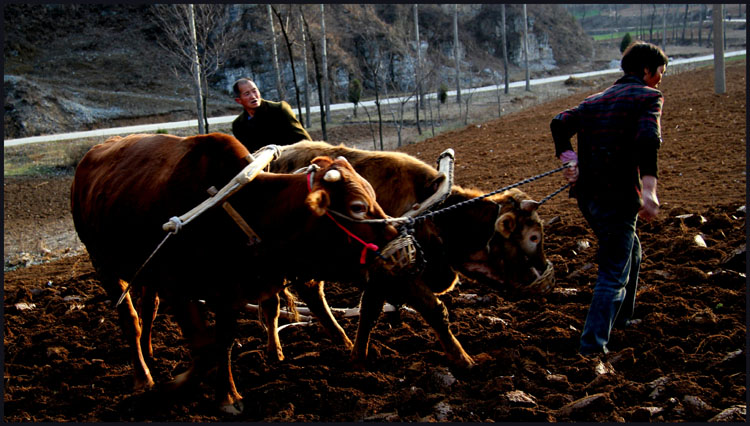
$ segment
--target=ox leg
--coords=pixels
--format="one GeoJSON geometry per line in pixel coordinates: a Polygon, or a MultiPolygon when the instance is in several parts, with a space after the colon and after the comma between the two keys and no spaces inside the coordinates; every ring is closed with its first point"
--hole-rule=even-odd
{"type": "MultiPolygon", "coordinates": [[[[141,327],[139,323],[139,317],[131,298],[130,293],[127,293],[123,301],[117,308],[119,321],[119,325],[124,335],[125,339],[130,351],[134,369],[134,389],[137,390],[151,388],[154,384],[150,371],[145,361],[141,346],[141,327]]],[[[117,301],[128,284],[120,279],[105,279],[103,281],[105,288],[110,289],[109,296],[113,301],[117,301]],[[114,281],[116,284],[107,284],[108,280],[110,282],[114,281]]]]}
{"type": "Polygon", "coordinates": [[[349,350],[353,349],[353,344],[337,321],[334,317],[331,311],[324,294],[324,282],[312,280],[295,287],[300,297],[321,323],[328,335],[335,341],[342,344],[349,350]]]}
{"type": "Polygon", "coordinates": [[[351,354],[351,360],[357,364],[363,364],[367,358],[371,331],[374,327],[382,311],[383,306],[385,302],[385,293],[379,288],[378,283],[370,283],[363,293],[360,303],[360,316],[354,344],[351,354]]]}
{"type": "Polygon", "coordinates": [[[219,356],[218,363],[216,391],[216,400],[220,403],[219,407],[221,411],[236,415],[242,413],[244,407],[242,401],[241,395],[237,392],[233,378],[232,371],[231,355],[237,329],[237,318],[235,310],[232,308],[230,303],[225,303],[218,307],[216,313],[216,341],[218,348],[217,356],[219,356]]]}
{"type": "Polygon", "coordinates": [[[140,344],[144,357],[150,365],[153,361],[152,332],[153,323],[158,312],[159,300],[156,290],[154,288],[144,286],[142,290],[140,305],[141,331],[140,344]]]}
{"type": "Polygon", "coordinates": [[[408,304],[417,311],[432,328],[435,332],[449,360],[456,366],[460,368],[470,368],[475,365],[474,361],[465,351],[450,329],[449,314],[446,306],[421,280],[417,280],[407,286],[408,304]]]}
{"type": "Polygon", "coordinates": [[[273,361],[282,361],[284,357],[278,333],[278,321],[280,313],[280,297],[278,293],[270,297],[260,301],[265,325],[267,330],[267,356],[273,361]]]}
{"type": "Polygon", "coordinates": [[[176,389],[183,386],[191,381],[196,377],[203,376],[211,366],[215,365],[216,357],[215,353],[216,343],[214,336],[212,336],[200,307],[195,301],[180,299],[171,304],[174,310],[174,317],[180,328],[183,336],[188,342],[192,357],[192,364],[188,370],[176,376],[170,384],[170,389],[176,389]]]}

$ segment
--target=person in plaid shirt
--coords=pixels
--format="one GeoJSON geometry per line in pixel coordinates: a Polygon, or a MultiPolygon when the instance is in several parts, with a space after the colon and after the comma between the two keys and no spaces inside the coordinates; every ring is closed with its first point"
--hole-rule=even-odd
{"type": "Polygon", "coordinates": [[[635,231],[638,216],[647,221],[658,215],[659,204],[656,192],[657,182],[657,154],[662,142],[660,124],[663,96],[657,88],[667,67],[668,58],[660,48],[650,43],[635,41],[623,53],[620,65],[625,74],[610,87],[601,92],[588,97],[576,107],[564,111],[555,116],[550,125],[557,157],[565,164],[574,165],[564,170],[564,177],[572,184],[571,197],[577,198],[578,206],[597,238],[599,247],[597,253],[598,273],[593,295],[580,340],[579,354],[607,354],[611,328],[628,326],[633,316],[641,257],[641,245],[635,231]],[[578,154],[572,149],[571,138],[577,133],[578,154]]]}

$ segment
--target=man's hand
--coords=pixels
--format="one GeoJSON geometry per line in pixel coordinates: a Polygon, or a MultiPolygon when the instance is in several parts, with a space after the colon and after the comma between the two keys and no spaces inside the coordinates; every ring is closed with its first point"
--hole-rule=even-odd
{"type": "Polygon", "coordinates": [[[572,184],[576,182],[579,175],[579,171],[577,167],[577,154],[573,151],[569,150],[561,153],[560,158],[564,165],[571,165],[571,167],[567,167],[563,172],[563,175],[568,182],[572,184]]]}
{"type": "Polygon", "coordinates": [[[654,176],[642,176],[643,188],[642,194],[643,204],[639,211],[639,216],[646,221],[649,221],[655,218],[659,212],[659,203],[656,192],[657,180],[654,176]]]}

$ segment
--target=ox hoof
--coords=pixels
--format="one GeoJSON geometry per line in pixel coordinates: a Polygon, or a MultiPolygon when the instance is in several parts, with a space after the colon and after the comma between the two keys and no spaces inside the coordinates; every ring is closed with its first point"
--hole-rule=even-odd
{"type": "Polygon", "coordinates": [[[155,384],[152,378],[148,377],[147,379],[136,379],[134,383],[134,390],[137,391],[145,391],[149,390],[153,388],[155,384]]]}
{"type": "Polygon", "coordinates": [[[225,404],[220,406],[220,411],[229,414],[234,415],[238,415],[242,413],[244,409],[244,403],[240,400],[230,404],[225,404]]]}

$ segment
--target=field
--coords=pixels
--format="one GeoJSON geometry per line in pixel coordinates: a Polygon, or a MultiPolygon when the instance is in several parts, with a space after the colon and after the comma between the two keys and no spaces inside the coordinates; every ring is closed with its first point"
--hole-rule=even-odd
{"type": "MultiPolygon", "coordinates": [[[[516,421],[654,421],[665,422],[744,421],[746,416],[746,87],[746,60],[727,63],[727,94],[714,94],[712,67],[665,76],[661,86],[666,98],[662,120],[664,143],[660,152],[659,197],[663,208],[658,219],[638,226],[644,253],[635,317],[641,322],[612,334],[610,355],[602,359],[584,358],[576,350],[596,275],[596,241],[572,200],[562,193],[541,207],[547,252],[554,264],[558,288],[546,297],[530,297],[510,291],[495,293],[468,279],[441,299],[448,305],[454,334],[479,365],[468,371],[452,370],[424,320],[408,308],[382,317],[373,333],[373,347],[364,371],[352,368],[346,351],[332,343],[317,325],[287,327],[280,333],[287,359],[276,365],[264,356],[265,331],[253,315],[243,315],[233,355],[235,380],[246,405],[243,415],[228,418],[215,410],[211,380],[175,395],[161,389],[133,393],[131,369],[112,305],[99,285],[87,256],[69,244],[75,240],[69,217],[70,172],[50,176],[5,176],[4,422],[238,421],[279,422],[304,421],[440,421],[463,422],[516,421]],[[24,255],[9,256],[9,241],[28,245],[24,255]],[[39,232],[59,237],[39,240],[39,232]],[[37,264],[36,256],[50,260],[37,264]]],[[[548,123],[557,112],[578,103],[585,94],[578,93],[404,146],[401,150],[432,163],[446,147],[456,150],[455,183],[489,191],[557,167],[548,123]]],[[[186,369],[190,358],[167,307],[154,323],[155,380],[161,385],[186,369]]],[[[329,305],[346,309],[358,305],[359,289],[326,283],[329,305]]],[[[539,200],[563,184],[562,176],[553,175],[520,188],[539,200]]],[[[339,319],[351,338],[356,330],[356,318],[339,319]]]]}

